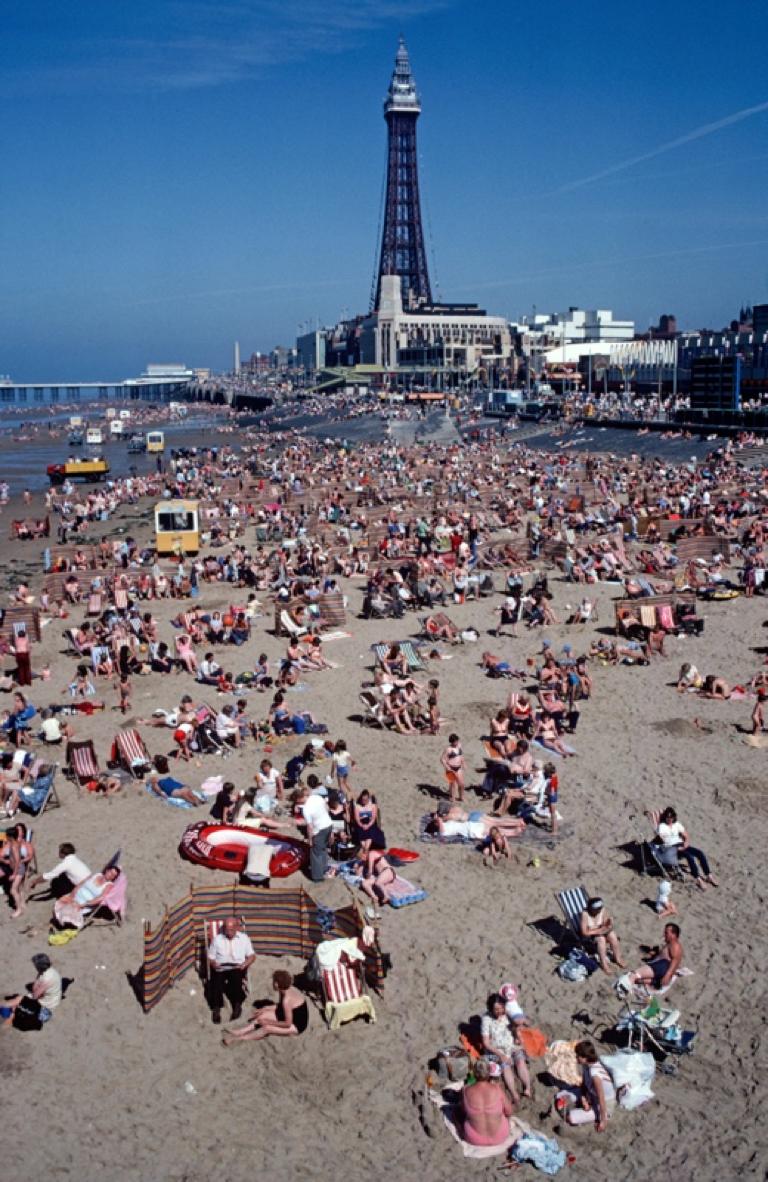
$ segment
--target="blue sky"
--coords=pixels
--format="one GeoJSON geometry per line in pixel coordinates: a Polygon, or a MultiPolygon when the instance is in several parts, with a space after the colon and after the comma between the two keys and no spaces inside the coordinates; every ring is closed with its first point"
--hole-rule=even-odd
{"type": "Polygon", "coordinates": [[[236,337],[245,353],[293,341],[299,323],[367,309],[375,255],[387,132],[381,108],[400,31],[407,41],[424,108],[419,126],[422,188],[433,288],[444,299],[473,299],[508,316],[572,305],[610,307],[644,327],[668,310],[686,327],[724,324],[742,301],[768,302],[768,79],[764,68],[768,6],[752,0],[731,9],[712,0],[620,4],[594,0],[522,6],[502,0],[156,0],[5,1],[0,10],[0,371],[22,381],[132,377],[151,360],[226,367],[236,337]]]}

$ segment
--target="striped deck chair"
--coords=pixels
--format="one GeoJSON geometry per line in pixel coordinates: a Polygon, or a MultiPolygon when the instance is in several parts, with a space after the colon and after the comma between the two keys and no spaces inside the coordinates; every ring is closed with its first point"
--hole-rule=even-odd
{"type": "MultiPolygon", "coordinates": [[[[423,671],[425,666],[415,649],[411,641],[397,642],[400,650],[407,662],[409,672],[423,671]]],[[[382,665],[391,647],[391,644],[375,644],[373,647],[378,665],[382,665]]]]}
{"type": "Polygon", "coordinates": [[[79,786],[83,786],[89,781],[97,778],[99,774],[99,768],[93,741],[89,739],[80,741],[71,740],[66,746],[66,762],[70,772],[79,786]]]}
{"type": "Polygon", "coordinates": [[[116,610],[121,613],[127,612],[128,608],[128,599],[129,595],[128,588],[116,586],[114,590],[114,602],[116,610]]]}
{"type": "Polygon", "coordinates": [[[324,999],[324,1016],[330,1030],[336,1030],[344,1023],[360,1016],[375,1023],[376,1019],[375,1011],[370,996],[363,991],[361,962],[352,963],[346,956],[342,956],[334,969],[320,969],[320,977],[324,999]]]}
{"type": "Polygon", "coordinates": [[[373,725],[383,729],[386,727],[383,705],[372,691],[361,691],[359,694],[359,699],[364,711],[362,718],[363,725],[373,725]]]}
{"type": "Polygon", "coordinates": [[[89,616],[97,617],[101,615],[102,609],[102,597],[101,592],[94,592],[88,595],[86,614],[89,616]]]}
{"type": "Polygon", "coordinates": [[[127,877],[122,869],[117,877],[104,891],[97,902],[96,906],[91,909],[85,918],[82,930],[93,924],[101,926],[120,926],[124,920],[127,901],[127,877]]]}
{"type": "Polygon", "coordinates": [[[565,925],[569,935],[579,944],[592,944],[590,940],[585,941],[581,934],[580,927],[580,918],[582,913],[586,908],[589,897],[585,888],[582,886],[568,889],[556,893],[557,900],[565,919],[565,925]]]}
{"type": "Polygon", "coordinates": [[[60,801],[55,786],[55,779],[58,768],[57,764],[40,766],[36,774],[29,783],[21,788],[19,795],[19,804],[21,809],[35,816],[42,814],[46,808],[60,807],[60,801]]]}
{"type": "Polygon", "coordinates": [[[142,737],[138,730],[134,728],[120,730],[114,738],[112,758],[119,762],[135,779],[142,779],[144,775],[152,766],[152,761],[142,737]]]}
{"type": "Polygon", "coordinates": [[[91,659],[92,671],[96,672],[100,663],[105,659],[112,657],[109,648],[105,645],[94,645],[91,649],[91,659]]]}

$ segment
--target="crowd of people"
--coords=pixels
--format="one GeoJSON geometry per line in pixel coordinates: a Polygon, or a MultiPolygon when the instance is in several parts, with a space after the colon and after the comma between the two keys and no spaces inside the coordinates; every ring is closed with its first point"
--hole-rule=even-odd
{"type": "MultiPolygon", "coordinates": [[[[93,874],[68,841],[50,871],[35,873],[38,849],[46,846],[44,822],[33,842],[24,818],[26,799],[51,751],[87,738],[86,719],[105,706],[128,718],[140,680],[156,688],[159,705],[135,727],[167,748],[140,767],[113,768],[81,784],[98,797],[122,792],[140,775],[150,797],[209,812],[214,823],[297,835],[307,843],[307,876],[316,884],[352,865],[372,918],[379,922],[397,877],[385,778],[372,789],[378,769],[356,763],[349,734],[330,734],[318,710],[294,708],[295,695],[334,677],[328,635],[353,616],[386,622],[360,691],[373,721],[398,743],[445,734],[426,836],[474,844],[490,868],[513,863],[513,845],[540,830],[552,844],[568,838],[562,798],[580,722],[609,666],[665,661],[671,635],[697,635],[696,598],[735,589],[749,596],[765,593],[764,475],[740,467],[737,449],[724,445],[700,464],[541,452],[492,440],[481,448],[363,444],[339,448],[287,429],[231,447],[179,458],[162,474],[121,479],[94,493],[49,493],[46,507],[59,524],[46,588],[17,586],[9,606],[20,607],[32,597],[68,640],[72,678],[56,699],[22,628],[5,647],[11,705],[0,722],[6,743],[0,786],[8,823],[0,851],[0,875],[14,919],[24,912],[31,890],[46,883],[53,899],[52,936],[81,930],[97,907],[122,905],[115,888],[126,881],[120,857],[93,874]],[[202,552],[168,564],[130,534],[85,541],[89,530],[124,506],[183,495],[206,502],[202,552]],[[446,724],[461,703],[446,700],[439,665],[446,657],[481,667],[497,696],[487,727],[475,735],[446,724]],[[487,598],[499,622],[487,631],[498,649],[508,638],[531,651],[519,661],[483,649],[466,607],[487,598]],[[256,769],[249,784],[227,776],[211,801],[200,785],[215,759],[246,753],[256,769]],[[595,633],[596,604],[584,591],[608,583],[619,601],[616,640],[595,633]],[[577,584],[580,602],[557,613],[553,581],[577,584]],[[481,781],[473,782],[474,755],[483,751],[481,781]],[[554,642],[550,630],[562,627],[571,639],[554,642]]],[[[512,1112],[533,1090],[524,1034],[529,1025],[515,998],[498,993],[489,1002],[472,1083],[464,1089],[465,1136],[473,1145],[495,1144],[512,1112]]],[[[667,990],[684,960],[678,924],[667,922],[662,943],[644,965],[628,973],[619,936],[603,898],[588,897],[575,933],[608,976],[622,971],[630,989],[667,990]]],[[[220,1025],[225,997],[235,1022],[243,1015],[245,980],[256,953],[236,918],[227,918],[207,949],[212,1020],[220,1025]]],[[[310,1014],[307,997],[286,970],[273,974],[276,1003],[258,1007],[226,1044],[305,1034],[310,1014]]],[[[689,876],[701,892],[719,885],[704,849],[693,844],[671,801],[654,820],[654,850],[661,867],[689,876]]],[[[752,702],[748,731],[761,738],[768,681],[763,670],[747,669],[738,688],[718,674],[701,675],[689,660],[673,684],[679,693],[698,692],[711,708],[734,699],[752,702]]],[[[581,1040],[574,1051],[583,1078],[567,1119],[603,1131],[616,1099],[592,1040],[581,1040]]],[[[11,1025],[50,1020],[62,1000],[61,975],[41,953],[30,991],[11,995],[0,1012],[11,1025]]],[[[665,920],[678,913],[665,881],[655,910],[665,920]]]]}

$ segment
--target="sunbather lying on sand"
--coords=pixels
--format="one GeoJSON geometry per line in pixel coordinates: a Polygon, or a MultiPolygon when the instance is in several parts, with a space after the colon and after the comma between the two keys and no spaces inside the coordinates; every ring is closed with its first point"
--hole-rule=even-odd
{"type": "Polygon", "coordinates": [[[490,833],[491,829],[497,828],[500,834],[506,837],[519,837],[525,829],[525,822],[518,818],[508,816],[500,818],[487,815],[475,810],[468,813],[457,805],[449,805],[444,801],[436,812],[432,814],[430,825],[432,831],[444,837],[459,836],[475,840],[484,840],[490,833]]]}

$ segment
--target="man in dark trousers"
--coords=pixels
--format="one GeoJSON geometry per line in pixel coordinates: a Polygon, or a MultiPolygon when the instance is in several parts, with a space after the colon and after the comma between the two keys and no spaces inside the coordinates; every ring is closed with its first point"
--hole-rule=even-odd
{"type": "Polygon", "coordinates": [[[223,921],[222,930],[213,937],[208,949],[208,961],[211,972],[209,987],[209,1001],[212,1011],[212,1021],[216,1024],[221,1023],[221,1013],[224,997],[228,998],[232,1007],[232,1019],[236,1020],[241,1016],[245,990],[245,980],[248,969],[256,958],[249,936],[241,928],[236,918],[230,917],[223,921]]]}

